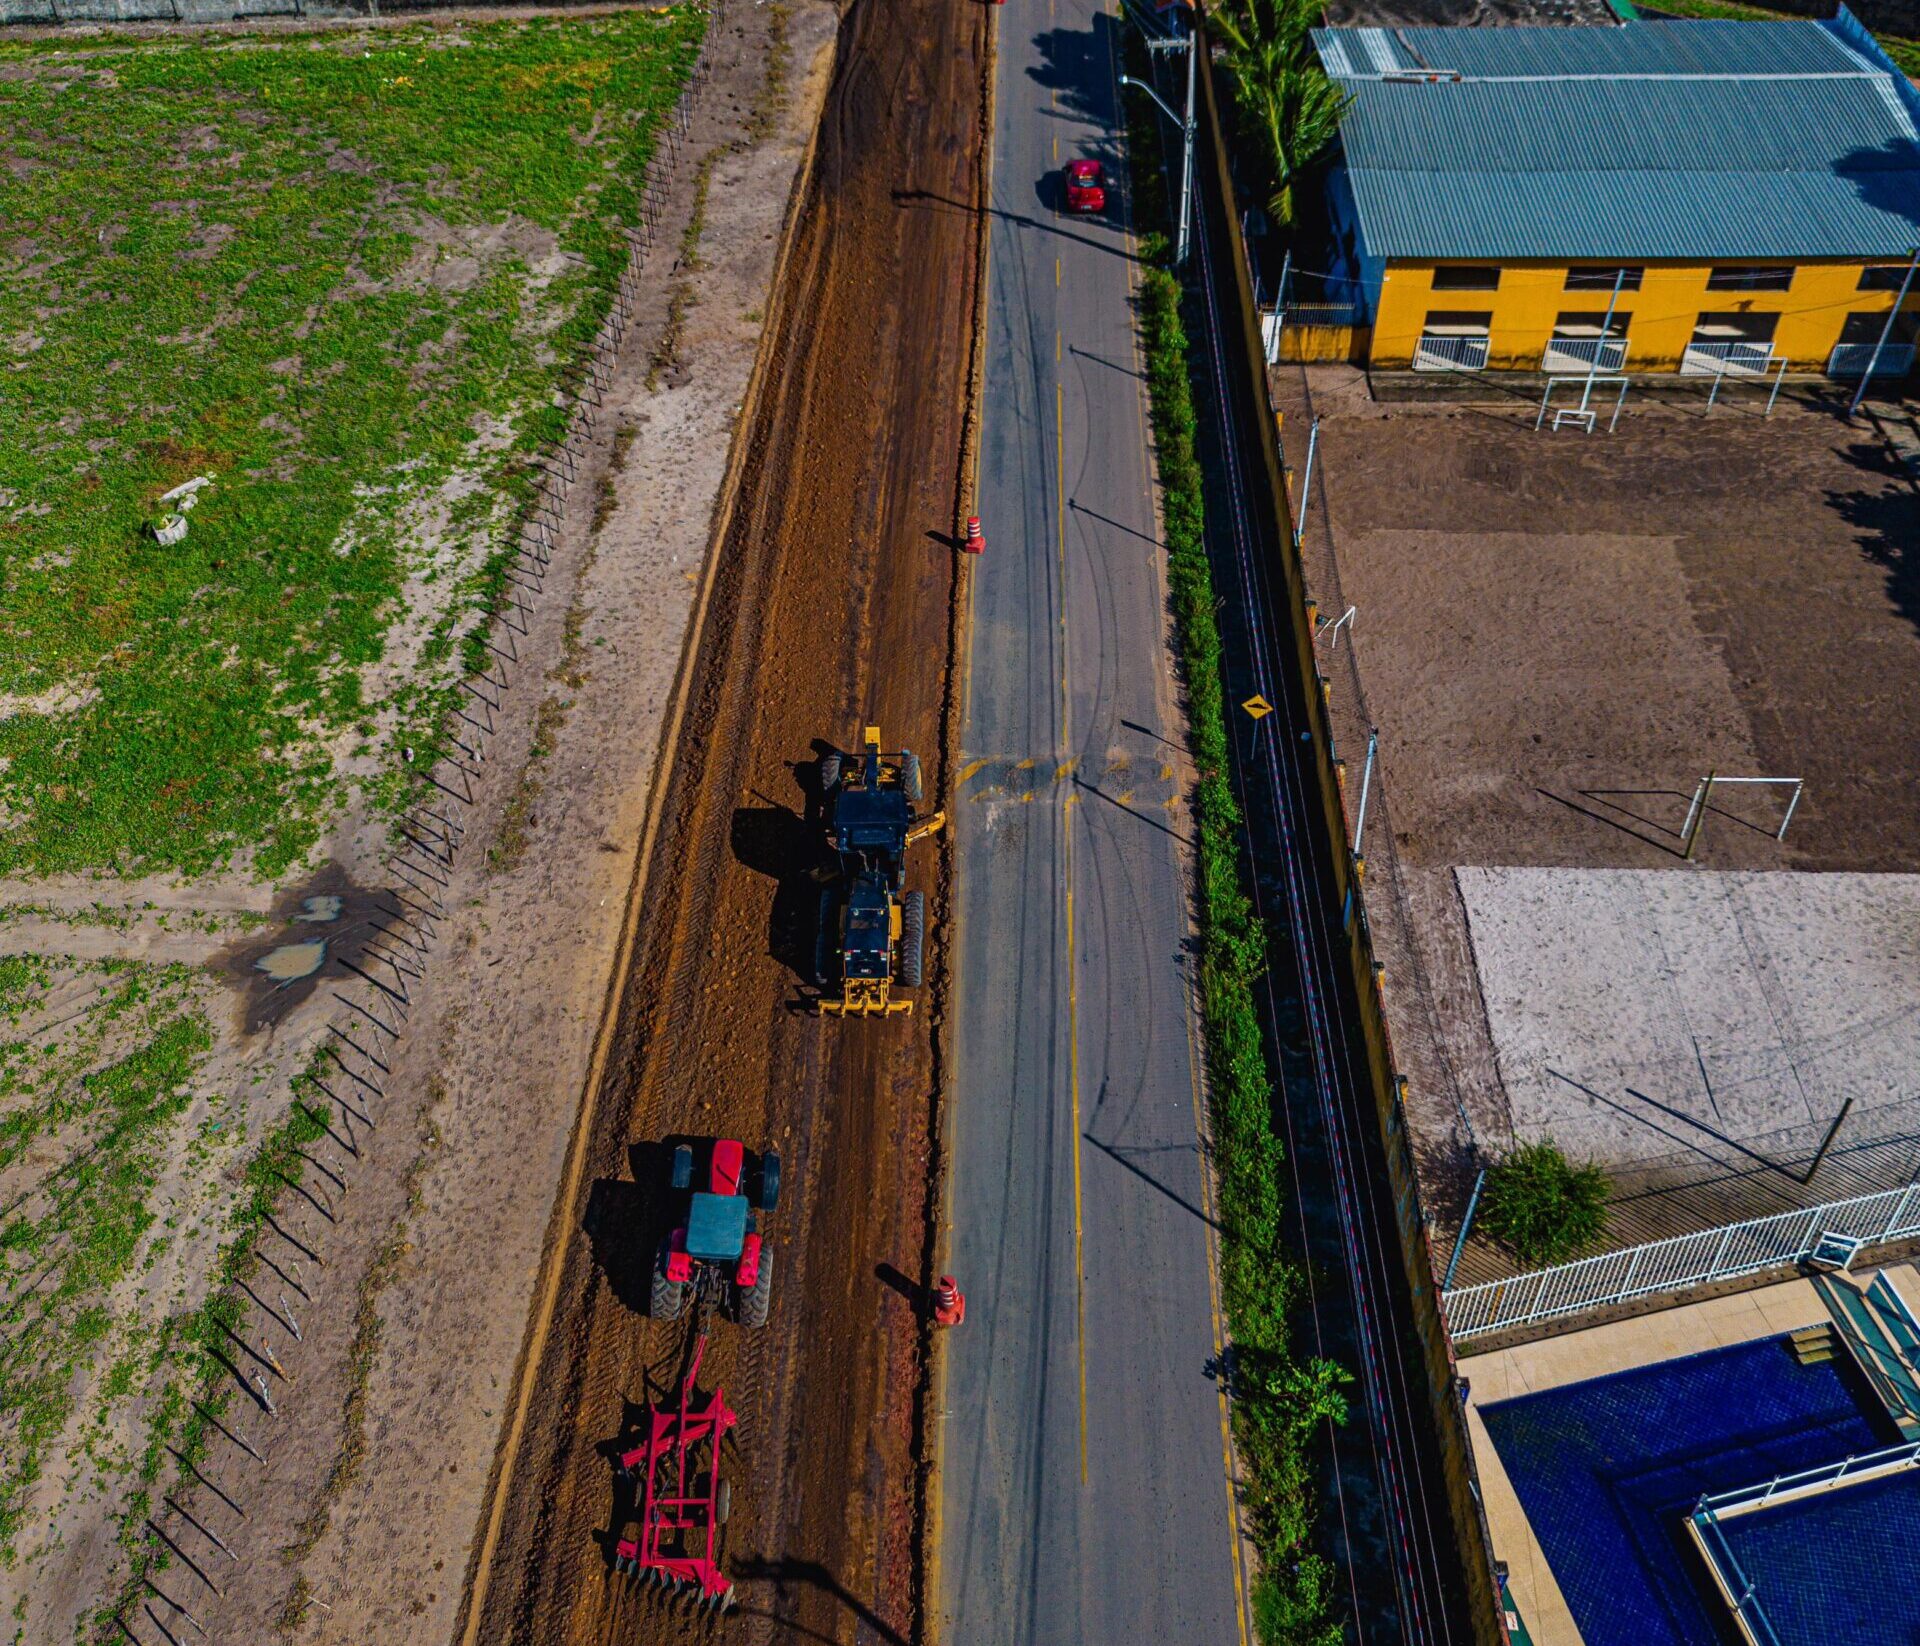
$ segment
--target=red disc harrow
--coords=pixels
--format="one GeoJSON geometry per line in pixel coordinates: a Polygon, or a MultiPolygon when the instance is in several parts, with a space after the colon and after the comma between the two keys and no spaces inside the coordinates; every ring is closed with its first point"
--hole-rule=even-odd
{"type": "Polygon", "coordinates": [[[733,1586],[720,1570],[716,1547],[719,1527],[725,1522],[730,1508],[728,1484],[720,1479],[720,1442],[739,1419],[718,1389],[700,1406],[696,1381],[708,1336],[703,1328],[696,1337],[692,1361],[680,1389],[677,1407],[649,1409],[645,1441],[619,1457],[620,1468],[638,1481],[639,1536],[619,1539],[615,1551],[615,1569],[674,1591],[718,1612],[730,1609],[736,1599],[733,1586]]]}

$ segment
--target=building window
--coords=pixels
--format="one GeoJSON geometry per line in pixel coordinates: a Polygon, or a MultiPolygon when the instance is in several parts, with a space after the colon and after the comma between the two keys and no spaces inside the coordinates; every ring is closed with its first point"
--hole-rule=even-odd
{"type": "Polygon", "coordinates": [[[1609,320],[1603,311],[1575,311],[1558,314],[1551,339],[1542,357],[1542,371],[1564,375],[1586,371],[1619,372],[1627,356],[1627,331],[1631,316],[1624,312],[1615,313],[1609,320]]]}
{"type": "Polygon", "coordinates": [[[1434,268],[1432,276],[1432,289],[1439,291],[1493,291],[1499,288],[1501,271],[1497,265],[1441,265],[1434,268]]]}
{"type": "Polygon", "coordinates": [[[1639,266],[1587,266],[1568,268],[1564,288],[1569,291],[1597,290],[1610,292],[1616,289],[1616,281],[1620,291],[1639,291],[1641,287],[1645,268],[1639,266]]]}
{"type": "Polygon", "coordinates": [[[1792,267],[1734,267],[1716,266],[1710,272],[1706,288],[1710,290],[1766,291],[1785,291],[1790,289],[1794,272],[1792,267]]]}
{"type": "Polygon", "coordinates": [[[1429,335],[1486,336],[1490,333],[1491,311],[1467,311],[1433,310],[1426,315],[1423,329],[1429,335]]]}
{"type": "Polygon", "coordinates": [[[1772,343],[1779,318],[1778,314],[1726,311],[1701,313],[1679,369],[1686,375],[1763,376],[1775,366],[1772,343]]]}
{"type": "Polygon", "coordinates": [[[1909,264],[1872,266],[1862,269],[1857,289],[1861,291],[1899,291],[1907,280],[1909,264]]]}
{"type": "Polygon", "coordinates": [[[1887,326],[1886,312],[1848,315],[1843,321],[1839,342],[1844,347],[1871,348],[1879,344],[1884,335],[1889,345],[1911,345],[1920,329],[1920,314],[1904,310],[1896,318],[1890,331],[1887,326]]]}
{"type": "Polygon", "coordinates": [[[1432,310],[1427,313],[1413,360],[1413,368],[1418,371],[1478,371],[1485,368],[1489,356],[1491,311],[1432,310]]]}

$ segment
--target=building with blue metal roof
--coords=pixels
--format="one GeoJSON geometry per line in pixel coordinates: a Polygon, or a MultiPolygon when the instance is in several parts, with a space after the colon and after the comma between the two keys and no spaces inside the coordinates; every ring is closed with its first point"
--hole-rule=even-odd
{"type": "MultiPolygon", "coordinates": [[[[1374,366],[1437,369],[1764,371],[1864,371],[1920,241],[1920,94],[1845,9],[1826,21],[1635,21],[1616,27],[1325,28],[1314,33],[1321,62],[1349,99],[1328,192],[1339,281],[1356,300],[1374,366]]],[[[1905,368],[1913,355],[1905,310],[1875,369],[1905,368]]]]}

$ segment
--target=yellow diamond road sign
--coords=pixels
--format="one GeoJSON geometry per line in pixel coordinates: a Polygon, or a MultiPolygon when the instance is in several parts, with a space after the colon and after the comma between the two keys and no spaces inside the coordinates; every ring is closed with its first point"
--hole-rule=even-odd
{"type": "Polygon", "coordinates": [[[1273,706],[1262,696],[1257,694],[1242,702],[1241,707],[1253,720],[1258,720],[1273,712],[1273,706]]]}

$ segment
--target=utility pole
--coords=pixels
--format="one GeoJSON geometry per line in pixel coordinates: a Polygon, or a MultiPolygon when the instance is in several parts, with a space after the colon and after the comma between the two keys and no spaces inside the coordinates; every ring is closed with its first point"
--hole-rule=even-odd
{"type": "Polygon", "coordinates": [[[1847,420],[1852,421],[1864,397],[1885,345],[1902,308],[1920,261],[1920,246],[1916,246],[1896,297],[1849,407],[1847,420]]]}
{"type": "Polygon", "coordinates": [[[1174,261],[1176,266],[1184,265],[1188,254],[1190,238],[1190,221],[1196,126],[1195,107],[1197,65],[1195,58],[1195,27],[1191,25],[1185,38],[1146,38],[1144,42],[1150,51],[1185,51],[1187,60],[1187,78],[1184,117],[1174,112],[1150,84],[1122,73],[1120,84],[1133,86],[1146,92],[1167,118],[1182,130],[1183,154],[1176,243],[1174,261]]]}

